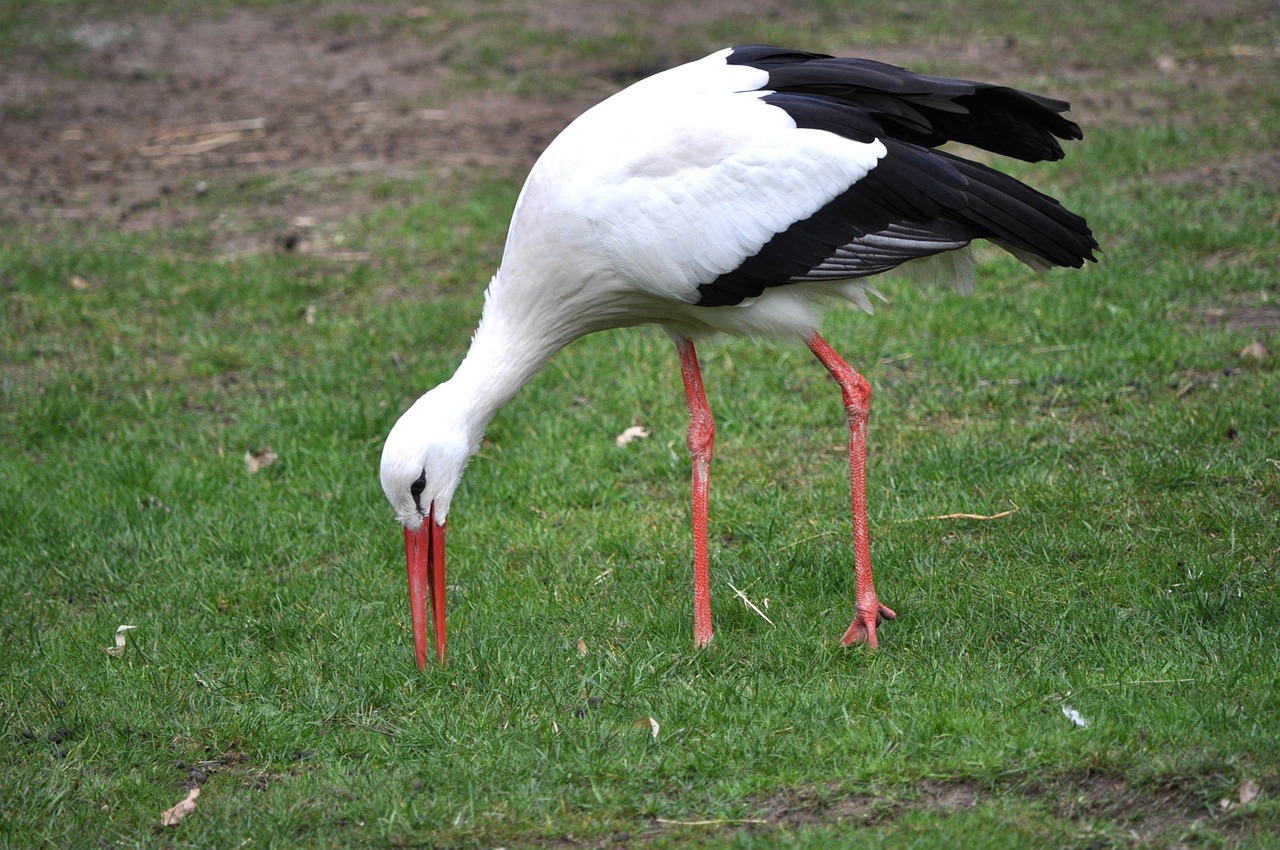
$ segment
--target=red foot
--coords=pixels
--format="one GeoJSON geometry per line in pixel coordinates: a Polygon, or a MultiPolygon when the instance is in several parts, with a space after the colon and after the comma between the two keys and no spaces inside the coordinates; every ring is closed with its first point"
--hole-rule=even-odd
{"type": "Polygon", "coordinates": [[[842,644],[848,646],[858,643],[866,643],[870,649],[876,649],[878,645],[876,629],[882,620],[894,620],[897,615],[893,610],[875,600],[873,606],[867,609],[859,608],[855,614],[855,618],[842,638],[842,644]]]}

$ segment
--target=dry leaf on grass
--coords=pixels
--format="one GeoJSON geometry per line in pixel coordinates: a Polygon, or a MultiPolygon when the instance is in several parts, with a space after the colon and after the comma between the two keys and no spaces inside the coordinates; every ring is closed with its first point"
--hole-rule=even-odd
{"type": "Polygon", "coordinates": [[[656,719],[650,716],[643,716],[636,721],[635,726],[638,728],[647,728],[650,730],[652,737],[655,741],[659,738],[660,724],[656,719]]]}
{"type": "Polygon", "coordinates": [[[272,464],[278,459],[278,455],[269,447],[264,446],[254,450],[248,450],[244,457],[246,468],[249,474],[253,474],[266,467],[272,464]]]}
{"type": "Polygon", "coordinates": [[[199,787],[193,787],[184,799],[171,808],[164,811],[161,817],[162,825],[167,826],[175,825],[193,811],[195,807],[195,802],[201,792],[199,787]]]}
{"type": "Polygon", "coordinates": [[[1253,360],[1262,361],[1267,359],[1271,353],[1263,342],[1256,340],[1246,346],[1238,352],[1238,358],[1244,360],[1253,360]]]}
{"type": "Polygon", "coordinates": [[[114,646],[105,647],[104,650],[107,654],[113,657],[118,657],[122,656],[126,645],[126,636],[128,631],[138,628],[137,626],[131,625],[122,625],[117,628],[114,638],[114,646]]]}
{"type": "Polygon", "coordinates": [[[614,439],[617,445],[622,446],[650,436],[649,430],[642,426],[638,425],[634,425],[627,428],[614,439]]]}
{"type": "Polygon", "coordinates": [[[1247,805],[1257,798],[1261,791],[1261,786],[1255,781],[1251,779],[1242,781],[1238,788],[1238,795],[1239,805],[1243,806],[1247,805]]]}
{"type": "Polygon", "coordinates": [[[588,653],[588,648],[584,638],[580,637],[577,642],[577,652],[580,657],[585,657],[588,653]]]}

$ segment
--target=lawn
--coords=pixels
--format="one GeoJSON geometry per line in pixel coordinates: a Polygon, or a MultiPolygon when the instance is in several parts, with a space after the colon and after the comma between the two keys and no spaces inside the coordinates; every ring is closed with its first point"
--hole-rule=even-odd
{"type": "MultiPolygon", "coordinates": [[[[883,847],[938,848],[1275,847],[1280,834],[1280,320],[1280,26],[1263,4],[1088,4],[1070,9],[982,0],[952,29],[951,4],[852,11],[817,0],[753,24],[729,4],[686,25],[618,13],[631,34],[611,40],[515,7],[504,16],[456,2],[370,22],[368,7],[218,3],[196,12],[82,1],[12,12],[66,85],[79,85],[70,17],[151,22],[240,13],[308,15],[329,32],[468,38],[439,99],[504,85],[534,113],[543,102],[511,80],[492,47],[513,39],[567,98],[596,85],[565,70],[574,56],[601,69],[616,49],[621,76],[675,49],[688,59],[724,42],[760,40],[909,61],[927,71],[996,79],[1071,99],[1087,134],[1058,165],[1000,164],[1087,215],[1105,253],[1096,267],[1038,276],[998,253],[983,253],[972,297],[886,280],[876,316],[833,310],[822,332],[873,385],[869,488],[876,589],[900,619],[882,626],[880,651],[840,647],[854,594],[843,417],[836,388],[803,347],[731,340],[700,349],[718,436],[711,511],[714,644],[693,649],[685,413],[673,347],[658,330],[641,329],[590,336],[567,347],[496,419],[450,511],[450,659],[446,669],[413,665],[400,535],[377,482],[382,439],[401,411],[461,361],[528,161],[390,174],[319,170],[182,178],[158,201],[161,223],[133,228],[41,198],[0,223],[0,846],[23,847],[883,847]],[[311,251],[272,238],[307,203],[331,211],[321,223],[297,223],[311,251]],[[198,787],[194,811],[165,827],[160,814],[198,787]],[[1012,51],[995,72],[965,49],[1012,51]],[[620,447],[614,437],[636,423],[652,435],[620,447]]],[[[4,121],[38,122],[42,111],[4,103],[4,121]]],[[[0,41],[6,64],[31,60],[10,34],[0,41]]]]}

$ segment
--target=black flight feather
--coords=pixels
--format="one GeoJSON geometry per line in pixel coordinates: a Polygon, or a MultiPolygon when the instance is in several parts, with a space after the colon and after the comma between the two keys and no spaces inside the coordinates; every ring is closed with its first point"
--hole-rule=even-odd
{"type": "Polygon", "coordinates": [[[773,286],[802,281],[851,279],[886,272],[906,261],[964,247],[974,238],[985,238],[1060,266],[1080,267],[1098,247],[1084,219],[1051,198],[994,169],[933,148],[951,140],[1029,161],[1056,160],[1064,156],[1058,139],[1081,139],[1080,127],[1062,116],[1068,103],[997,85],[921,75],[884,63],[754,45],[733,49],[726,62],[768,71],[763,101],[786,111],[799,128],[825,130],[864,144],[879,139],[888,152],[871,171],[816,213],[778,233],[736,269],[700,286],[698,305],[711,307],[736,304],[773,286]]]}

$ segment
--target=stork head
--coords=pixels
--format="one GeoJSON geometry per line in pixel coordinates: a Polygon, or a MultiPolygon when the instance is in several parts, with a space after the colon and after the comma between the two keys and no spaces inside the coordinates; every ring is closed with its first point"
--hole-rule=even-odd
{"type": "Polygon", "coordinates": [[[426,608],[429,594],[439,663],[444,664],[446,641],[445,618],[445,528],[451,498],[461,479],[466,463],[479,442],[471,437],[458,405],[453,403],[445,384],[420,397],[400,418],[387,437],[383,450],[380,473],[383,490],[404,530],[415,652],[419,669],[426,666],[426,608]]]}

